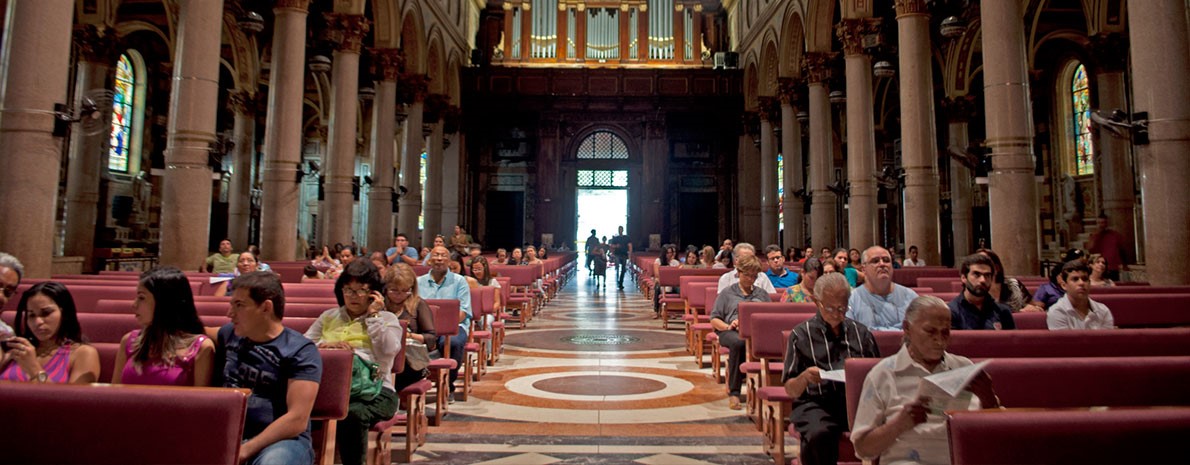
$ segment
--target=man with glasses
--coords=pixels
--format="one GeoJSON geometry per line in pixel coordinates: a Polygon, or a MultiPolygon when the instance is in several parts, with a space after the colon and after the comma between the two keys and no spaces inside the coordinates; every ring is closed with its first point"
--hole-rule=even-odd
{"type": "MultiPolygon", "coordinates": [[[[423,299],[452,299],[459,301],[460,315],[459,332],[449,339],[451,356],[457,363],[455,369],[450,370],[449,401],[453,403],[454,383],[458,377],[459,368],[463,366],[465,353],[464,347],[468,339],[468,331],[472,317],[470,290],[466,279],[461,275],[449,271],[450,252],[443,244],[433,248],[427,258],[427,262],[431,267],[430,273],[418,277],[418,289],[419,297],[423,299]]],[[[439,346],[447,344],[444,337],[439,337],[439,346]]]]}
{"type": "Polygon", "coordinates": [[[908,306],[918,295],[913,290],[892,282],[893,271],[891,254],[881,246],[871,246],[862,253],[861,260],[865,279],[863,285],[855,288],[850,297],[849,302],[852,318],[873,330],[900,330],[904,319],[905,311],[908,306]]]}
{"type": "Polygon", "coordinates": [[[801,437],[800,462],[804,464],[835,464],[838,460],[839,441],[843,432],[848,431],[845,390],[842,382],[823,381],[821,371],[843,370],[845,359],[853,357],[875,358],[880,356],[875,338],[865,325],[845,317],[852,291],[844,276],[836,272],[819,278],[814,287],[818,312],[815,316],[794,328],[789,336],[782,378],[786,392],[794,399],[790,420],[801,437]]]}
{"type": "Polygon", "coordinates": [[[947,304],[952,314],[951,322],[953,329],[1015,329],[1015,323],[1010,309],[989,296],[989,291],[994,278],[994,263],[990,257],[982,254],[974,254],[965,258],[960,266],[962,280],[964,291],[947,304]]]}
{"type": "Polygon", "coordinates": [[[768,267],[765,273],[772,285],[776,289],[788,288],[798,283],[798,274],[788,271],[785,267],[785,258],[780,246],[775,245],[769,245],[765,248],[768,267]]]}
{"type": "MultiPolygon", "coordinates": [[[[17,258],[7,253],[0,252],[0,289],[0,308],[5,307],[9,299],[14,296],[19,285],[23,274],[23,266],[17,258]]],[[[4,322],[0,321],[0,336],[15,334],[12,328],[8,327],[4,322]]]]}

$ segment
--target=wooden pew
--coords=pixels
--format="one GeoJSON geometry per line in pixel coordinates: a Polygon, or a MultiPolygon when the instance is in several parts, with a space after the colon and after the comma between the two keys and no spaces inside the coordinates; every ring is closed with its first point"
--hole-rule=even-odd
{"type": "Polygon", "coordinates": [[[97,464],[160,463],[237,465],[244,424],[248,395],[245,390],[218,388],[73,385],[1,382],[0,387],[0,411],[4,411],[5,433],[0,435],[0,446],[6,463],[42,464],[84,463],[97,464]],[[53,425],[49,432],[37,425],[53,425]]]}
{"type": "Polygon", "coordinates": [[[1014,464],[1021,465],[1067,463],[1076,464],[1157,464],[1184,463],[1185,458],[1176,445],[1190,436],[1190,408],[1112,408],[1107,410],[1095,409],[1057,410],[1022,409],[949,412],[947,421],[952,463],[957,465],[1014,464]]]}

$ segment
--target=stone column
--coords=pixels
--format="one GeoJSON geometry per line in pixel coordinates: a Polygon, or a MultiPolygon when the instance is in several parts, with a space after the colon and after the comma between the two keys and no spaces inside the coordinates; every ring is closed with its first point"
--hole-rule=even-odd
{"type": "Polygon", "coordinates": [[[401,165],[402,180],[400,185],[406,187],[407,193],[399,200],[398,230],[409,235],[410,244],[422,244],[418,221],[422,207],[422,201],[420,177],[420,157],[423,151],[425,139],[422,128],[424,102],[427,91],[427,81],[425,75],[412,74],[400,76],[401,86],[408,97],[407,108],[407,117],[404,123],[405,131],[404,149],[402,154],[401,165]]]}
{"type": "Polygon", "coordinates": [[[426,192],[424,217],[426,236],[431,237],[436,234],[442,234],[448,237],[453,233],[453,225],[442,225],[442,196],[443,186],[444,146],[443,141],[444,135],[441,117],[437,116],[429,125],[430,132],[427,151],[426,192]]]}
{"type": "Polygon", "coordinates": [[[1190,71],[1190,43],[1187,39],[1187,6],[1184,0],[1128,1],[1128,14],[1132,67],[1134,111],[1148,113],[1149,144],[1137,146],[1144,213],[1145,244],[1148,281],[1155,285],[1190,285],[1190,269],[1185,264],[1185,258],[1190,255],[1190,205],[1184,200],[1190,197],[1190,184],[1186,184],[1185,175],[1190,172],[1190,99],[1190,84],[1184,78],[1190,71]]]}
{"type": "MultiPolygon", "coordinates": [[[[756,112],[744,112],[742,119],[743,127],[740,134],[736,168],[738,183],[737,200],[739,216],[738,236],[734,238],[737,242],[748,242],[756,246],[761,238],[762,225],[760,204],[761,196],[761,188],[759,180],[762,176],[760,148],[756,142],[759,130],[759,119],[756,112]]],[[[645,179],[660,179],[651,177],[645,179]]]]}
{"type": "Polygon", "coordinates": [[[0,187],[0,250],[16,255],[25,265],[24,278],[49,278],[51,273],[56,207],[62,141],[54,136],[54,103],[65,103],[71,44],[71,32],[74,4],[70,0],[34,1],[9,2],[2,46],[0,76],[0,171],[6,178],[0,187]]]}
{"type": "Polygon", "coordinates": [[[876,185],[873,175],[876,171],[871,57],[864,52],[862,45],[863,35],[875,32],[877,21],[870,19],[844,19],[837,28],[837,34],[842,42],[845,54],[847,135],[847,168],[850,191],[848,206],[848,246],[862,250],[878,243],[876,185]]]}
{"type": "Polygon", "coordinates": [[[394,237],[393,205],[395,129],[395,111],[397,79],[403,58],[397,48],[370,49],[373,66],[372,72],[375,79],[375,97],[373,101],[372,141],[371,146],[372,181],[368,196],[368,236],[367,247],[371,250],[385,250],[392,245],[394,237]]]}
{"type": "MultiPolygon", "coordinates": [[[[958,160],[951,159],[949,165],[951,218],[953,241],[953,253],[956,263],[975,251],[972,217],[974,181],[972,170],[958,160]]],[[[948,120],[948,150],[953,149],[965,152],[969,144],[968,126],[974,110],[974,99],[966,96],[944,99],[943,104],[948,120]]],[[[926,262],[934,265],[939,262],[926,262]]]]}
{"type": "Polygon", "coordinates": [[[779,117],[779,109],[778,102],[772,97],[761,97],[759,112],[760,128],[760,189],[761,231],[759,248],[772,244],[776,244],[778,239],[777,235],[779,227],[777,223],[778,212],[777,159],[777,151],[773,128],[773,120],[779,117]]]}
{"type": "MultiPolygon", "coordinates": [[[[457,224],[465,224],[460,215],[460,191],[463,181],[461,173],[462,167],[461,155],[463,151],[463,139],[457,123],[446,122],[444,126],[444,131],[449,132],[445,135],[444,142],[442,205],[442,217],[441,222],[445,227],[450,228],[457,224]]],[[[478,231],[473,231],[474,227],[467,227],[473,238],[478,239],[478,231]]],[[[457,107],[452,107],[452,112],[458,113],[457,107]]]]}
{"type": "Polygon", "coordinates": [[[241,91],[230,92],[228,104],[234,115],[234,122],[232,140],[234,144],[233,163],[234,171],[230,184],[228,223],[228,236],[236,250],[246,249],[249,241],[249,230],[251,214],[252,169],[255,156],[255,92],[241,91]]]}
{"type": "MultiPolygon", "coordinates": [[[[88,272],[93,270],[94,242],[97,224],[100,177],[106,167],[104,161],[110,146],[110,124],[113,110],[109,107],[98,107],[102,122],[99,126],[106,129],[90,135],[81,130],[72,131],[68,168],[66,196],[66,232],[64,248],[65,255],[83,257],[83,269],[88,272]]],[[[93,25],[75,26],[73,40],[79,51],[75,82],[76,108],[83,95],[93,89],[106,89],[112,70],[111,64],[118,58],[114,47],[115,31],[110,29],[101,32],[93,25]]]]}
{"type": "Polygon", "coordinates": [[[1039,239],[1036,183],[1034,178],[1033,125],[1026,61],[1022,6],[1017,2],[986,2],[981,9],[984,69],[987,146],[991,149],[993,168],[989,176],[989,204],[991,216],[991,246],[1002,250],[1009,249],[1014,253],[1002,253],[1006,275],[1036,275],[1039,271],[1039,239]]]}
{"type": "Polygon", "coordinates": [[[797,107],[793,106],[797,99],[797,82],[782,78],[780,95],[782,152],[784,164],[784,189],[783,198],[784,220],[784,240],[785,248],[794,247],[803,248],[805,244],[804,217],[804,208],[803,197],[796,194],[803,189],[803,160],[801,124],[796,121],[797,107]]]}
{"type": "Polygon", "coordinates": [[[919,250],[919,257],[927,263],[936,265],[941,263],[941,244],[939,232],[939,176],[937,162],[938,155],[935,124],[929,19],[924,0],[897,0],[896,5],[898,33],[899,83],[901,105],[902,165],[905,171],[904,224],[906,248],[915,244],[919,250]]]}
{"type": "MultiPolygon", "coordinates": [[[[1136,250],[1134,213],[1136,202],[1134,179],[1134,169],[1130,155],[1131,145],[1128,139],[1113,136],[1108,130],[1097,130],[1099,162],[1095,168],[1101,185],[1102,197],[1102,211],[1109,217],[1109,226],[1124,236],[1130,253],[1124,260],[1134,264],[1136,250]]],[[[1126,84],[1124,72],[1128,50],[1127,40],[1117,33],[1092,36],[1092,48],[1099,66],[1095,77],[1099,108],[1106,112],[1116,109],[1127,111],[1128,107],[1126,84]]],[[[1096,215],[1095,211],[1087,215],[1096,215]]]]}
{"type": "Polygon", "coordinates": [[[274,23],[268,101],[263,147],[264,159],[262,170],[263,187],[261,229],[262,254],[265,260],[288,261],[296,259],[298,214],[300,198],[300,187],[296,175],[299,171],[302,149],[302,119],[305,66],[305,40],[308,0],[276,0],[274,10],[274,23]]]}
{"type": "Polygon", "coordinates": [[[359,102],[358,91],[359,68],[361,43],[370,26],[364,15],[335,14],[324,14],[329,26],[338,37],[338,42],[333,53],[331,112],[328,137],[329,147],[327,162],[324,167],[326,173],[324,185],[325,209],[320,216],[326,234],[322,239],[328,244],[340,243],[348,244],[352,241],[353,205],[352,191],[357,147],[356,140],[359,102]]]}
{"type": "Polygon", "coordinates": [[[165,153],[165,170],[161,211],[161,265],[173,265],[185,270],[194,270],[201,267],[207,254],[212,196],[212,173],[208,164],[212,145],[216,140],[214,132],[217,114],[219,67],[223,4],[222,0],[203,2],[181,2],[178,20],[176,52],[165,153]]]}
{"type": "Polygon", "coordinates": [[[833,174],[832,117],[826,82],[830,77],[830,54],[826,52],[811,52],[806,55],[805,69],[808,85],[810,119],[809,123],[810,141],[809,147],[810,153],[809,191],[811,195],[811,210],[810,237],[812,245],[816,251],[824,247],[834,248],[839,245],[835,243],[836,229],[836,196],[827,187],[833,174]]]}

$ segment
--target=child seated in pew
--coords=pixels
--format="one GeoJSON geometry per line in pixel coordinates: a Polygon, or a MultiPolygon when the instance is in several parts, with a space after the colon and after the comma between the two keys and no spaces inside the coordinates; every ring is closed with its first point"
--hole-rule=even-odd
{"type": "Polygon", "coordinates": [[[1113,316],[1107,306],[1089,298],[1089,289],[1091,285],[1090,268],[1083,260],[1073,260],[1065,263],[1062,267],[1060,273],[1060,280],[1066,293],[1049,309],[1046,317],[1048,328],[1052,330],[1073,329],[1115,329],[1113,316]]]}
{"type": "Polygon", "coordinates": [[[34,285],[21,296],[14,322],[16,336],[3,341],[3,355],[0,359],[0,381],[85,384],[94,382],[99,378],[100,364],[98,351],[92,346],[86,344],[77,316],[77,311],[73,297],[63,284],[47,281],[34,285]]]}
{"type": "Polygon", "coordinates": [[[198,316],[188,279],[180,269],[168,266],[155,268],[143,274],[139,281],[132,310],[141,329],[131,331],[122,338],[116,358],[112,379],[113,384],[141,384],[145,385],[210,386],[214,362],[215,344],[205,333],[198,316]]]}

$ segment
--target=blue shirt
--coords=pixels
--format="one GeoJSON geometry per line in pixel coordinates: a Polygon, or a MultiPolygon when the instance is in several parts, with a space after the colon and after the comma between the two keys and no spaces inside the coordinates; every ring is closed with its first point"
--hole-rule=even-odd
{"type": "MultiPolygon", "coordinates": [[[[233,324],[229,323],[220,328],[217,337],[219,354],[216,359],[224,364],[219,372],[224,387],[251,389],[251,394],[248,399],[243,437],[247,439],[255,436],[288,411],[287,397],[289,380],[302,380],[320,383],[322,374],[322,359],[314,343],[293,329],[287,328],[277,337],[265,343],[257,343],[249,339],[235,335],[233,324]]],[[[306,441],[310,441],[310,429],[308,423],[306,430],[298,436],[306,441]]]]}
{"type": "Polygon", "coordinates": [[[768,277],[774,288],[788,288],[798,283],[798,274],[791,271],[786,270],[784,276],[777,276],[771,269],[764,272],[768,277]]]}
{"type": "Polygon", "coordinates": [[[459,301],[461,310],[465,313],[465,317],[460,323],[461,328],[469,328],[472,317],[470,289],[465,278],[458,274],[448,271],[440,284],[434,281],[432,272],[418,277],[418,294],[421,299],[451,299],[459,301]]]}
{"type": "MultiPolygon", "coordinates": [[[[407,246],[403,254],[404,255],[414,259],[419,259],[418,252],[416,249],[410,246],[407,246]]],[[[396,247],[389,247],[385,253],[386,257],[394,255],[396,251],[396,247]]],[[[396,263],[395,259],[392,263],[396,263]]]]}
{"type": "Polygon", "coordinates": [[[858,270],[857,270],[849,265],[842,270],[849,284],[852,288],[856,288],[859,284],[858,283],[858,270]]]}
{"type": "Polygon", "coordinates": [[[871,293],[865,285],[853,289],[849,301],[850,312],[848,316],[866,326],[871,330],[901,330],[907,306],[919,295],[909,288],[893,283],[891,292],[886,296],[882,296],[871,293]]]}
{"type": "Polygon", "coordinates": [[[1033,296],[1033,300],[1043,303],[1045,308],[1047,309],[1056,303],[1059,299],[1065,295],[1065,291],[1058,286],[1051,282],[1046,282],[1039,287],[1037,292],[1033,296]]]}

